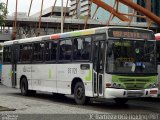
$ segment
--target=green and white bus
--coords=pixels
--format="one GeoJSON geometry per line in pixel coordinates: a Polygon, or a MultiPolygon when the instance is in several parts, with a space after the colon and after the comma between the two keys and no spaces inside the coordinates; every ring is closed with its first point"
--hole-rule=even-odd
{"type": "Polygon", "coordinates": [[[152,31],[138,28],[122,27],[102,27],[100,28],[96,28],[71,32],[64,33],[17,40],[4,42],[3,66],[2,70],[3,74],[2,81],[4,85],[16,88],[20,88],[22,95],[27,95],[31,93],[35,93],[37,91],[45,91],[60,94],[73,94],[77,104],[83,104],[90,100],[88,98],[98,98],[113,99],[119,103],[123,103],[127,102],[127,98],[148,97],[157,97],[158,92],[157,81],[156,48],[156,43],[154,34],[152,31]]]}

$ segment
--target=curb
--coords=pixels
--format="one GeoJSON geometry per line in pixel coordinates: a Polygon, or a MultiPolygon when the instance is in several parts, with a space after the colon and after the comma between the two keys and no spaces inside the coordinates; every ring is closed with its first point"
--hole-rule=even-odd
{"type": "Polygon", "coordinates": [[[3,111],[15,111],[17,109],[11,109],[6,107],[0,106],[0,112],[3,111]]]}

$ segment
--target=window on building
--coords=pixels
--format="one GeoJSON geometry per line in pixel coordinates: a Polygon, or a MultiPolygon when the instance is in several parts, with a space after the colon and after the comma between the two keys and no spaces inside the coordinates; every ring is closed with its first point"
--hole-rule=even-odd
{"type": "Polygon", "coordinates": [[[151,3],[151,12],[152,12],[158,16],[160,16],[160,1],[158,0],[152,0],[151,3]]]}
{"type": "MultiPolygon", "coordinates": [[[[146,0],[137,0],[137,4],[145,8],[146,8],[146,0]]],[[[146,19],[142,18],[139,18],[138,16],[137,21],[138,22],[146,22],[146,19]]],[[[142,16],[144,15],[138,12],[137,14],[142,16]]]]}

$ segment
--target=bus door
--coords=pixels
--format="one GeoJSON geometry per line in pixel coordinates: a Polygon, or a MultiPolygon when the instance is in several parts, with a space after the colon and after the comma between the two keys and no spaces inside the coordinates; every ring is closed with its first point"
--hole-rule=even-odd
{"type": "Polygon", "coordinates": [[[18,56],[19,46],[16,44],[12,46],[12,79],[11,77],[12,83],[12,87],[15,88],[17,84],[17,68],[18,56]]]}
{"type": "Polygon", "coordinates": [[[94,96],[103,96],[103,86],[104,80],[103,82],[104,70],[104,59],[103,61],[104,55],[104,41],[94,41],[93,44],[93,52],[92,54],[93,58],[92,56],[93,64],[93,90],[94,96]]]}

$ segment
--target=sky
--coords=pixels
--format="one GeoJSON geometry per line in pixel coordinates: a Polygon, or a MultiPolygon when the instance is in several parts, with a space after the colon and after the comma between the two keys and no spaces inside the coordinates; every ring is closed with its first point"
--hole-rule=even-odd
{"type": "MultiPolygon", "coordinates": [[[[26,12],[28,13],[31,0],[18,0],[18,12],[26,12]]],[[[32,15],[32,14],[37,12],[41,10],[41,1],[43,0],[33,0],[32,6],[30,14],[32,15]]],[[[11,15],[14,11],[15,13],[16,0],[8,0],[8,7],[9,15],[11,15]]],[[[44,9],[54,5],[55,0],[44,0],[43,10],[44,9]]],[[[57,0],[56,5],[57,6],[61,6],[61,0],[57,0]]],[[[64,6],[66,6],[67,0],[63,0],[64,6]]],[[[7,0],[0,0],[0,2],[2,2],[6,3],[7,0]]]]}

